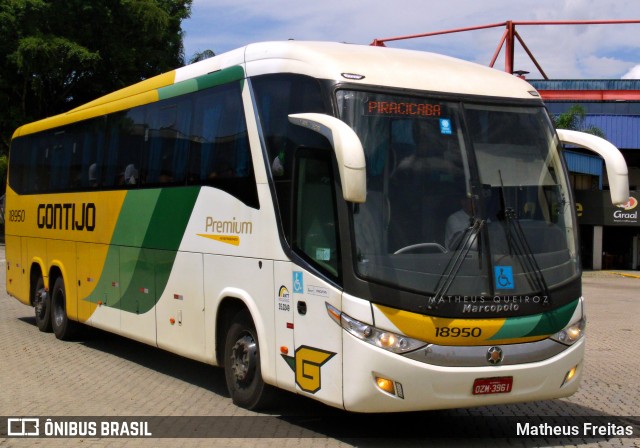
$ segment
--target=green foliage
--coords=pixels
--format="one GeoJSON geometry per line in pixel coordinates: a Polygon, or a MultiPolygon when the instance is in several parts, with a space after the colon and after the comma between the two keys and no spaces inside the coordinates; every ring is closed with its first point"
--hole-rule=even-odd
{"type": "Polygon", "coordinates": [[[605,134],[600,128],[593,126],[585,126],[586,109],[582,106],[577,104],[574,104],[564,113],[557,115],[551,117],[555,128],[558,129],[564,129],[580,131],[595,135],[600,137],[605,138],[605,134]]]}
{"type": "Polygon", "coordinates": [[[63,112],[110,92],[184,65],[181,22],[190,16],[192,0],[0,0],[0,59],[0,104],[4,105],[0,113],[0,153],[6,153],[13,131],[21,124],[63,112]]]}
{"type": "MultiPolygon", "coordinates": [[[[5,153],[0,156],[0,184],[2,187],[2,192],[4,192],[4,186],[6,185],[8,164],[8,157],[5,153]]],[[[0,201],[0,217],[0,224],[4,227],[4,203],[0,201]]],[[[1,234],[4,229],[0,229],[0,234],[1,234]]]]}
{"type": "Polygon", "coordinates": [[[211,50],[207,49],[201,52],[196,52],[189,60],[190,64],[194,63],[210,58],[215,57],[215,53],[211,50]]]}
{"type": "Polygon", "coordinates": [[[0,156],[0,182],[5,183],[6,179],[7,170],[8,164],[8,156],[5,154],[1,155],[0,156]]]}

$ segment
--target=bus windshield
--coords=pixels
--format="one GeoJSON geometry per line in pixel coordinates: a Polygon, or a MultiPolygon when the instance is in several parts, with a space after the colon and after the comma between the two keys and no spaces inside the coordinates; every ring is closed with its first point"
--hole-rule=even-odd
{"type": "Polygon", "coordinates": [[[353,205],[354,261],[359,276],[395,287],[433,296],[464,296],[548,294],[549,290],[578,275],[575,220],[558,141],[543,107],[492,105],[360,91],[338,90],[337,96],[340,118],[351,126],[361,139],[365,151],[367,168],[367,198],[365,203],[353,205]]]}

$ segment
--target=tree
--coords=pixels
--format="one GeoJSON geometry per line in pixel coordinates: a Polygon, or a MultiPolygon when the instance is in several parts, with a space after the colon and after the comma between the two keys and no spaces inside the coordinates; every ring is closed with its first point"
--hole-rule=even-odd
{"type": "Polygon", "coordinates": [[[213,57],[215,57],[215,53],[212,50],[208,49],[201,52],[196,52],[189,60],[190,64],[194,63],[213,57]]]}
{"type": "Polygon", "coordinates": [[[110,92],[177,67],[184,65],[181,22],[190,16],[192,0],[0,0],[0,59],[0,102],[3,106],[0,116],[0,152],[6,153],[13,131],[21,124],[63,112],[110,92]]]}
{"type": "Polygon", "coordinates": [[[584,123],[586,115],[586,110],[582,105],[574,104],[564,113],[557,115],[553,115],[551,116],[555,129],[564,129],[580,131],[595,135],[600,137],[605,138],[604,132],[599,128],[595,126],[586,126],[584,123]]]}

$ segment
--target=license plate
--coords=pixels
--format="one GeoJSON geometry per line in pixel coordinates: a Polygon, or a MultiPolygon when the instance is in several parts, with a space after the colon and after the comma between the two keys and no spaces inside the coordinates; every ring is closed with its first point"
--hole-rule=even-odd
{"type": "Polygon", "coordinates": [[[474,381],[473,388],[473,394],[476,395],[490,394],[505,393],[509,393],[512,389],[513,377],[495,377],[493,378],[479,378],[474,381]]]}

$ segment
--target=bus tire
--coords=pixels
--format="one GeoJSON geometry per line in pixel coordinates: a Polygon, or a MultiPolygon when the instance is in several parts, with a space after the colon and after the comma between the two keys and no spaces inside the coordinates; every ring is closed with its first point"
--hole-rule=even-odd
{"type": "Polygon", "coordinates": [[[44,278],[39,274],[37,279],[33,285],[33,293],[32,302],[34,306],[36,325],[41,332],[52,332],[51,313],[51,302],[49,294],[45,289],[44,284],[44,278]]]}
{"type": "Polygon", "coordinates": [[[61,340],[67,340],[73,337],[75,333],[75,322],[69,320],[66,311],[66,292],[63,278],[60,275],[55,282],[51,294],[51,323],[53,331],[56,337],[61,340]]]}
{"type": "Polygon", "coordinates": [[[271,387],[264,383],[261,373],[260,364],[260,353],[255,325],[247,311],[240,311],[234,318],[228,330],[225,342],[224,361],[225,378],[228,390],[234,404],[240,407],[252,410],[266,407],[270,404],[273,391],[271,387]]]}

